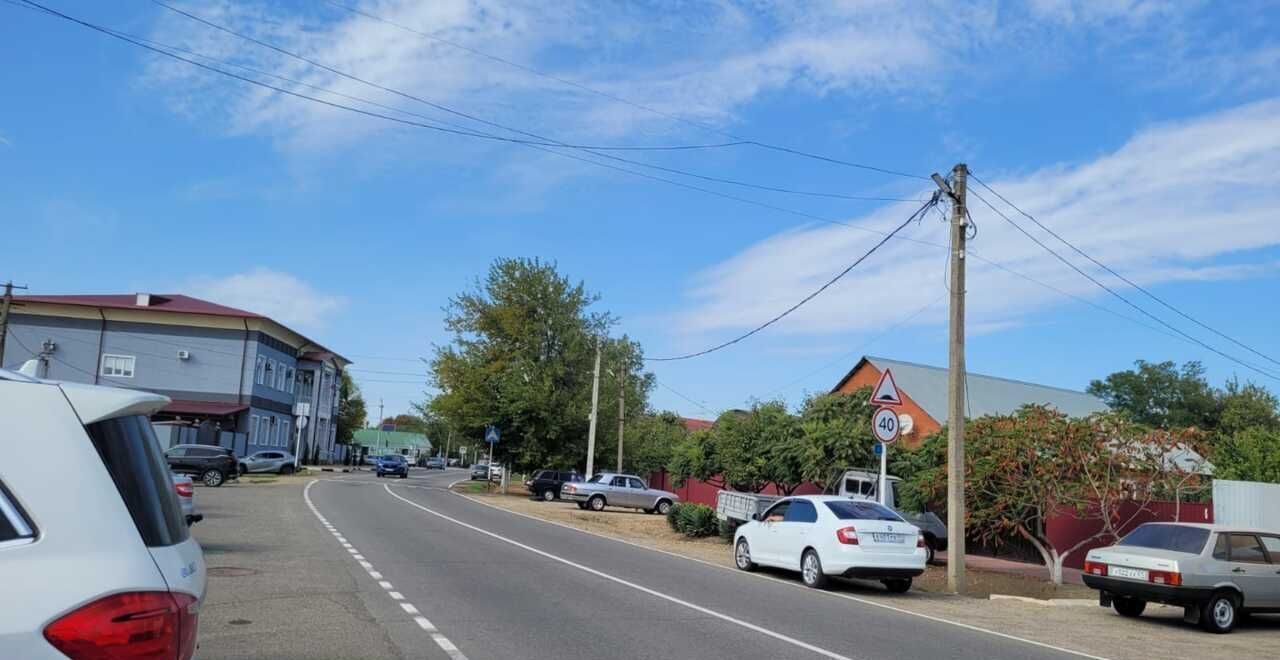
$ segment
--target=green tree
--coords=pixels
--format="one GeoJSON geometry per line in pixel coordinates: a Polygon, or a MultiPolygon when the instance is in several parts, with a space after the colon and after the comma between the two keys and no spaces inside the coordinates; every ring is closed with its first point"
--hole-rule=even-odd
{"type": "Polygon", "coordinates": [[[349,444],[353,437],[354,431],[365,426],[367,415],[366,405],[359,388],[345,371],[340,375],[338,409],[336,423],[336,443],[349,444]]]}
{"type": "Polygon", "coordinates": [[[1216,442],[1212,456],[1215,477],[1223,479],[1280,483],[1280,430],[1255,426],[1227,436],[1220,436],[1216,442]]]}
{"type": "Polygon", "coordinates": [[[1240,384],[1238,380],[1227,381],[1221,402],[1222,407],[1220,424],[1217,430],[1225,436],[1233,436],[1241,432],[1255,427],[1265,429],[1280,429],[1280,403],[1275,395],[1264,387],[1252,383],[1240,384]]]}
{"type": "Polygon", "coordinates": [[[681,417],[671,412],[664,412],[657,414],[645,415],[636,420],[628,422],[624,434],[624,465],[628,470],[645,477],[664,468],[670,463],[674,450],[689,434],[681,417]]]}
{"type": "Polygon", "coordinates": [[[682,485],[688,478],[707,482],[719,488],[724,488],[723,468],[716,450],[712,429],[702,429],[688,434],[674,445],[667,469],[677,486],[682,485]]]}
{"type": "Polygon", "coordinates": [[[1217,392],[1204,377],[1204,367],[1197,361],[1186,362],[1180,371],[1172,361],[1153,364],[1139,359],[1135,364],[1136,369],[1112,373],[1103,380],[1093,380],[1087,388],[1089,393],[1099,397],[1113,410],[1127,414],[1132,420],[1148,426],[1166,429],[1192,427],[1209,430],[1217,428],[1221,415],[1221,404],[1217,392]]]}
{"type": "Polygon", "coordinates": [[[871,388],[862,388],[850,394],[828,394],[811,397],[804,402],[800,414],[800,442],[798,446],[801,478],[806,480],[825,488],[833,477],[848,468],[868,466],[873,463],[873,439],[870,423],[874,409],[869,402],[871,388]]]}
{"type": "Polygon", "coordinates": [[[644,372],[640,346],[626,337],[601,339],[616,320],[609,314],[590,310],[599,297],[559,273],[554,264],[528,259],[499,259],[492,264],[486,278],[472,289],[453,297],[446,308],[446,328],[454,334],[451,344],[436,348],[431,366],[438,393],[429,405],[465,443],[483,437],[484,426],[497,425],[503,434],[494,458],[514,461],[517,468],[584,466],[592,373],[596,343],[601,340],[603,356],[599,423],[597,427],[597,460],[616,450],[616,398],[623,387],[629,417],[645,413],[653,376],[644,372]]]}
{"type": "Polygon", "coordinates": [[[418,415],[404,414],[400,414],[391,417],[387,417],[380,421],[380,426],[389,425],[394,425],[396,431],[425,434],[426,428],[426,424],[424,419],[418,415]]]}

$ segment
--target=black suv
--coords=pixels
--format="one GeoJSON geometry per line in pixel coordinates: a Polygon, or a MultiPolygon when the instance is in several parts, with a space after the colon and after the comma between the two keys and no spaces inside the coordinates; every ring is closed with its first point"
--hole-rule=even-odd
{"type": "Polygon", "coordinates": [[[231,449],[218,446],[189,444],[175,446],[163,452],[171,470],[176,473],[189,474],[200,480],[204,485],[214,487],[220,486],[228,479],[237,478],[239,474],[238,461],[231,449]]]}
{"type": "Polygon", "coordinates": [[[525,482],[525,486],[533,497],[547,501],[551,501],[559,498],[561,487],[566,483],[583,481],[582,477],[576,471],[550,470],[538,470],[530,480],[525,482]]]}

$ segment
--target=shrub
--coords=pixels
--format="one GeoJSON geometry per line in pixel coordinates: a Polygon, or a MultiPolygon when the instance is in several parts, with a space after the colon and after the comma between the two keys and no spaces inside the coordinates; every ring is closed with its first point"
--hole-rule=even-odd
{"type": "Polygon", "coordinates": [[[732,543],[737,529],[741,523],[734,520],[718,521],[718,532],[721,539],[727,543],[732,543]]]}
{"type": "Polygon", "coordinates": [[[681,503],[673,506],[668,515],[668,522],[672,529],[692,538],[712,536],[718,533],[718,521],[715,515],[715,510],[705,505],[690,503],[681,503]]]}

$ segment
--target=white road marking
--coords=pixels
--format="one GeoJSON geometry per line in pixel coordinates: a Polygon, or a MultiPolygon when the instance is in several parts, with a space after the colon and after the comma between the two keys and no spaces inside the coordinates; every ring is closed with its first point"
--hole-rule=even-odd
{"type": "MultiPolygon", "coordinates": [[[[812,590],[799,583],[759,573],[747,573],[734,568],[660,549],[553,521],[499,507],[469,496],[450,490],[453,494],[480,505],[538,522],[556,526],[615,542],[724,570],[743,577],[767,580],[773,583],[793,588],[803,589],[808,593],[842,599],[980,633],[998,637],[1092,660],[1109,660],[1108,658],[1029,639],[931,615],[913,611],[879,602],[837,592],[812,590]]],[[[466,480],[450,483],[450,488],[456,484],[466,480]]]]}
{"type": "Polygon", "coordinates": [[[551,560],[695,611],[764,635],[834,660],[853,660],[848,657],[783,634],[690,602],[669,595],[549,553],[440,513],[412,501],[393,492],[388,485],[383,485],[386,492],[397,499],[437,517],[476,532],[551,560]]]}
{"type": "Polygon", "coordinates": [[[318,480],[311,480],[305,487],[303,493],[305,503],[313,513],[333,534],[340,543],[382,588],[388,592],[388,596],[399,603],[401,607],[407,614],[414,615],[414,620],[452,660],[468,660],[466,656],[426,618],[422,616],[415,606],[404,601],[403,594],[393,590],[393,586],[389,581],[383,580],[382,574],[373,569],[372,565],[323,518],[309,496],[310,489],[318,480]]]}

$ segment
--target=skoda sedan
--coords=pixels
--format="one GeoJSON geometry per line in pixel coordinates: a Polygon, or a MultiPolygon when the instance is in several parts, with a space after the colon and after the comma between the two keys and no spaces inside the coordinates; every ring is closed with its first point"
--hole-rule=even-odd
{"type": "Polygon", "coordinates": [[[881,581],[890,592],[899,593],[909,591],[914,577],[924,573],[927,556],[925,539],[919,530],[890,509],[874,502],[854,500],[837,496],[797,496],[783,499],[739,528],[735,535],[735,564],[741,570],[752,571],[759,565],[799,571],[805,585],[814,588],[824,588],[832,576],[881,581]]]}

